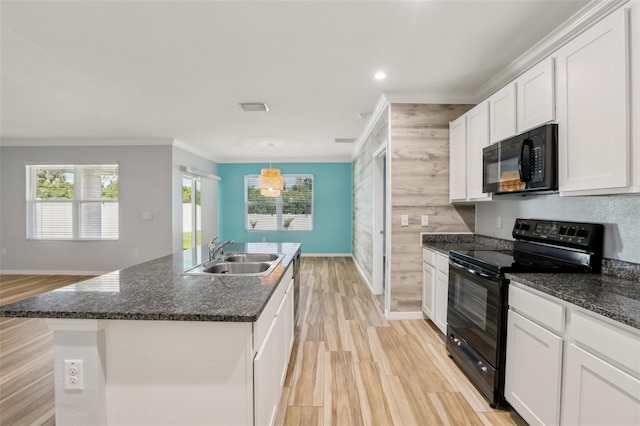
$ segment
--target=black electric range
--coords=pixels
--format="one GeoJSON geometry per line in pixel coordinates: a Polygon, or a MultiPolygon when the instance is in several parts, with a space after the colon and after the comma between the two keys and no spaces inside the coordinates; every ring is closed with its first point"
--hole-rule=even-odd
{"type": "Polygon", "coordinates": [[[516,219],[512,233],[515,240],[513,250],[453,250],[449,252],[449,286],[447,320],[447,349],[449,353],[493,407],[506,404],[504,397],[504,369],[506,341],[506,322],[508,306],[508,281],[503,274],[522,272],[555,272],[596,273],[601,271],[603,236],[604,225],[598,224],[528,219],[516,219]]]}

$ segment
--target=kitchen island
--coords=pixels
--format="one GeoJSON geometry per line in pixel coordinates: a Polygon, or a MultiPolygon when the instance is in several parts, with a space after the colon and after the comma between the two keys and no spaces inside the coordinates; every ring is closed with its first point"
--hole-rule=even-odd
{"type": "Polygon", "coordinates": [[[295,243],[247,243],[228,246],[226,252],[282,253],[286,255],[270,275],[262,276],[184,275],[182,254],[170,255],[1,307],[0,316],[45,318],[54,333],[56,407],[56,424],[150,425],[169,424],[264,424],[271,421],[277,405],[293,342],[294,313],[293,262],[299,259],[300,245],[295,243]],[[69,361],[81,361],[80,374],[70,381],[69,361]]]}

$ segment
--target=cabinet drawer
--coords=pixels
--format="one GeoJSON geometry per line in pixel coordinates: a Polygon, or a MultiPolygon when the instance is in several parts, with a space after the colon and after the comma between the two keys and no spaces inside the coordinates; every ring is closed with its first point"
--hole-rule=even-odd
{"type": "Polygon", "coordinates": [[[635,336],[616,326],[576,312],[572,312],[570,317],[571,329],[571,335],[576,343],[608,358],[611,362],[620,366],[640,376],[640,336],[635,336]]]}
{"type": "Polygon", "coordinates": [[[564,318],[564,307],[559,304],[518,287],[510,284],[509,291],[509,306],[514,310],[533,321],[538,323],[559,334],[563,332],[565,323],[564,318]]]}
{"type": "Polygon", "coordinates": [[[438,271],[448,275],[448,270],[449,266],[448,261],[448,256],[443,255],[441,254],[437,254],[436,261],[436,268],[438,271]]]}
{"type": "Polygon", "coordinates": [[[427,249],[423,249],[423,262],[435,267],[436,265],[436,254],[434,251],[427,249]]]}

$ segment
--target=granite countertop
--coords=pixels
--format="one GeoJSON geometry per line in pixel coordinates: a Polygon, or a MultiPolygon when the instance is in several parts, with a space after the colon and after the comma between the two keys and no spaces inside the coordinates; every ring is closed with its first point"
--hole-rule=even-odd
{"type": "Polygon", "coordinates": [[[236,243],[225,248],[225,253],[244,252],[281,253],[285,255],[281,263],[268,276],[219,276],[183,275],[183,253],[166,256],[87,280],[10,304],[0,306],[0,317],[22,317],[45,318],[141,320],[206,321],[249,322],[256,321],[287,268],[300,250],[300,243],[236,243]]]}
{"type": "Polygon", "coordinates": [[[640,329],[640,282],[621,278],[612,275],[600,274],[543,273],[507,273],[507,278],[588,310],[636,328],[640,329]]]}
{"type": "MultiPolygon", "coordinates": [[[[640,329],[640,265],[608,259],[603,259],[603,274],[543,273],[507,273],[505,277],[560,299],[630,326],[640,329]]],[[[512,242],[473,234],[423,234],[422,239],[423,247],[432,249],[445,254],[450,250],[510,249],[512,242]]]]}

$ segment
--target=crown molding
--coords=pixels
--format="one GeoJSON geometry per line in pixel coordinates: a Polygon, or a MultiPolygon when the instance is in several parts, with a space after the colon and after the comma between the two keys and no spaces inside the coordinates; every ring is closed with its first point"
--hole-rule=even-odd
{"type": "Polygon", "coordinates": [[[355,159],[358,153],[362,148],[366,140],[369,136],[383,113],[388,108],[389,102],[386,97],[384,93],[382,93],[379,98],[374,109],[365,126],[363,130],[355,141],[355,145],[351,154],[351,162],[355,159]]]}
{"type": "MultiPolygon", "coordinates": [[[[273,165],[294,163],[301,164],[308,163],[306,164],[321,163],[350,163],[352,159],[348,156],[335,156],[337,157],[308,158],[294,158],[280,159],[272,162],[273,165]]],[[[269,161],[265,161],[264,157],[254,158],[238,158],[220,159],[216,164],[269,164],[269,161]]]]}
{"type": "Polygon", "coordinates": [[[471,92],[463,93],[429,93],[417,92],[413,93],[407,92],[383,92],[388,104],[475,104],[476,94],[471,92]]]}
{"type": "Polygon", "coordinates": [[[141,138],[139,139],[129,138],[62,138],[4,138],[0,140],[0,146],[30,146],[28,147],[45,146],[133,146],[137,145],[154,146],[171,146],[175,140],[167,138],[141,138]]]}
{"type": "Polygon", "coordinates": [[[502,70],[476,91],[474,103],[479,103],[529,69],[548,57],[564,45],[612,12],[631,0],[593,0],[585,6],[536,44],[502,70]]]}
{"type": "Polygon", "coordinates": [[[176,139],[172,139],[172,145],[177,148],[181,149],[190,153],[198,156],[213,162],[218,162],[211,154],[197,148],[183,141],[176,139]]]}

